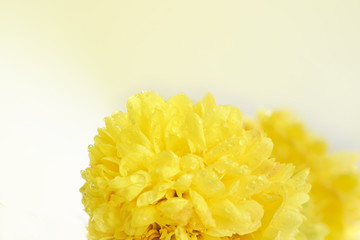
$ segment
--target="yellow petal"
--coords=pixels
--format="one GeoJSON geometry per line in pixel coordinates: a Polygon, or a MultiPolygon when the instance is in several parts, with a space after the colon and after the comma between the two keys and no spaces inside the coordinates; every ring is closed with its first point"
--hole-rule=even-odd
{"type": "Polygon", "coordinates": [[[189,191],[191,200],[195,211],[197,215],[198,215],[205,227],[212,227],[212,228],[216,227],[215,221],[214,220],[211,214],[211,212],[204,198],[199,194],[197,192],[190,189],[189,191]]]}
{"type": "Polygon", "coordinates": [[[161,178],[169,178],[174,176],[180,172],[180,167],[179,158],[177,155],[170,151],[163,151],[158,154],[155,158],[151,166],[154,170],[155,174],[161,178]]]}
{"type": "Polygon", "coordinates": [[[209,197],[223,194],[225,190],[225,188],[224,184],[220,181],[218,177],[213,171],[209,170],[200,170],[195,173],[193,178],[192,181],[192,188],[199,193],[204,196],[209,197]]]}
{"type": "Polygon", "coordinates": [[[204,167],[203,159],[202,158],[196,155],[192,154],[188,154],[184,156],[183,156],[180,161],[181,170],[185,172],[194,171],[204,167]]]}
{"type": "MultiPolygon", "coordinates": [[[[254,231],[261,226],[261,220],[263,216],[263,210],[260,204],[255,201],[251,201],[251,200],[239,202],[236,206],[229,200],[214,200],[209,202],[209,207],[216,222],[217,230],[231,233],[231,235],[236,233],[240,235],[243,235],[254,231]]],[[[216,233],[211,231],[207,234],[213,235],[216,233]]]]}
{"type": "Polygon", "coordinates": [[[157,205],[157,209],[162,213],[162,218],[161,222],[165,224],[173,224],[186,225],[192,213],[192,206],[190,201],[186,199],[182,198],[170,198],[170,199],[163,201],[157,205]]]}

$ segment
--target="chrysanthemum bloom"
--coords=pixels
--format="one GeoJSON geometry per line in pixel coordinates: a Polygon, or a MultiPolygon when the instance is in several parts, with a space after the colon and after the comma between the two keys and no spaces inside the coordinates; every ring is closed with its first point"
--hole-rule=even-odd
{"type": "Polygon", "coordinates": [[[292,163],[296,165],[295,172],[310,168],[309,180],[312,185],[310,196],[310,201],[305,205],[304,212],[307,219],[300,228],[304,235],[299,239],[321,240],[321,239],[334,240],[354,239],[355,229],[359,233],[360,207],[360,173],[357,166],[357,155],[355,154],[344,152],[329,154],[327,148],[326,142],[312,133],[308,132],[303,125],[291,112],[285,111],[278,111],[270,112],[260,111],[258,115],[259,122],[261,127],[274,144],[274,149],[271,155],[283,163],[292,163]]]}
{"type": "Polygon", "coordinates": [[[288,163],[280,163],[271,157],[273,143],[258,129],[245,130],[242,119],[242,114],[237,107],[216,105],[213,96],[208,93],[196,106],[183,94],[177,95],[165,102],[159,95],[153,92],[145,92],[129,98],[127,105],[127,113],[117,112],[105,119],[105,127],[98,130],[98,134],[94,140],[94,145],[89,147],[90,167],[81,173],[86,182],[81,189],[85,210],[89,214],[88,239],[177,239],[181,240],[192,239],[239,239],[246,240],[265,239],[290,240],[299,234],[299,228],[303,221],[302,206],[308,199],[308,193],[310,186],[305,180],[308,174],[308,169],[295,172],[295,166],[288,163]]]}

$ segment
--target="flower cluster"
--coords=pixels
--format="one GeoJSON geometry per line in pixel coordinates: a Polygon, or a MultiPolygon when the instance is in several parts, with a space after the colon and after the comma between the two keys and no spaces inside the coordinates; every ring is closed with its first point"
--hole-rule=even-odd
{"type": "Polygon", "coordinates": [[[176,95],[166,101],[155,92],[143,92],[128,99],[126,112],[116,112],[105,118],[105,127],[98,129],[98,133],[89,149],[90,166],[81,173],[86,182],[80,190],[83,196],[82,201],[90,217],[88,225],[88,240],[130,239],[203,240],[227,239],[252,240],[268,240],[317,239],[344,239],[347,224],[358,215],[359,177],[355,167],[354,156],[347,154],[327,155],[325,144],[305,131],[303,127],[285,113],[273,114],[259,113],[259,121],[244,120],[239,109],[229,105],[217,105],[212,95],[208,94],[199,102],[195,104],[183,94],[176,95]],[[309,201],[310,182],[314,186],[309,201]],[[341,211],[330,211],[334,206],[341,211]]]}
{"type": "Polygon", "coordinates": [[[296,165],[296,171],[300,171],[307,168],[311,169],[309,177],[309,180],[312,185],[309,202],[307,202],[303,211],[306,219],[300,229],[303,235],[303,239],[319,240],[324,239],[330,240],[347,239],[355,239],[355,234],[358,234],[360,228],[359,224],[360,218],[360,173],[358,169],[358,158],[357,154],[346,152],[328,153],[327,147],[327,143],[319,137],[305,129],[304,125],[290,111],[259,111],[258,116],[258,123],[253,124],[261,128],[274,143],[274,147],[272,155],[278,161],[284,163],[292,163],[296,165]]]}

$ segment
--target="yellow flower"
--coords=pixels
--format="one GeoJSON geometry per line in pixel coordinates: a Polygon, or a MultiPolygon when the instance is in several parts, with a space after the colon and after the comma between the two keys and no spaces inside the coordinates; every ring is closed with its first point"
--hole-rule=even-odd
{"type": "Polygon", "coordinates": [[[82,201],[89,216],[88,239],[176,239],[180,240],[197,239],[211,240],[220,239],[239,239],[246,240],[265,239],[290,240],[299,234],[299,228],[303,221],[302,206],[308,199],[309,184],[305,181],[309,170],[295,171],[295,166],[287,163],[280,163],[270,157],[273,145],[271,139],[265,137],[261,130],[244,128],[241,110],[229,105],[217,105],[211,94],[206,95],[200,102],[194,105],[184,94],[175,95],[166,102],[156,92],[144,92],[127,99],[127,113],[117,112],[105,118],[105,127],[98,130],[98,134],[94,139],[94,145],[89,147],[90,166],[81,174],[86,181],[80,190],[83,195],[82,201]]]}
{"type": "Polygon", "coordinates": [[[327,143],[323,140],[312,133],[307,131],[303,125],[291,112],[285,111],[280,111],[270,112],[260,111],[258,115],[260,127],[264,130],[268,137],[272,139],[274,146],[272,156],[282,163],[292,163],[296,165],[296,172],[306,168],[311,168],[309,180],[312,185],[310,196],[310,200],[306,205],[304,209],[304,213],[307,218],[301,227],[302,235],[299,239],[305,239],[318,240],[322,239],[333,240],[354,239],[355,229],[359,229],[360,211],[360,173],[357,167],[357,155],[355,154],[344,152],[329,154],[327,150],[327,143]]]}

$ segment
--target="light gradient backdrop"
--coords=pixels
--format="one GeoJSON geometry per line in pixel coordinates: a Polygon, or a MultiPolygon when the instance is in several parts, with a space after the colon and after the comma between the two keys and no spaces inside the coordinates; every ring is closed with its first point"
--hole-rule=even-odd
{"type": "Polygon", "coordinates": [[[93,142],[97,127],[103,126],[102,118],[117,109],[125,110],[126,99],[133,94],[146,90],[155,90],[167,99],[174,94],[183,92],[197,102],[207,92],[212,92],[219,103],[236,105],[246,114],[254,114],[258,107],[273,108],[290,107],[303,118],[311,129],[329,139],[332,150],[348,149],[360,152],[360,146],[360,43],[360,0],[327,1],[317,0],[289,1],[285,0],[221,1],[39,1],[0,0],[0,149],[0,239],[8,240],[17,239],[85,239],[87,217],[80,202],[81,197],[78,190],[83,183],[79,172],[88,166],[87,146],[93,142]]]}

